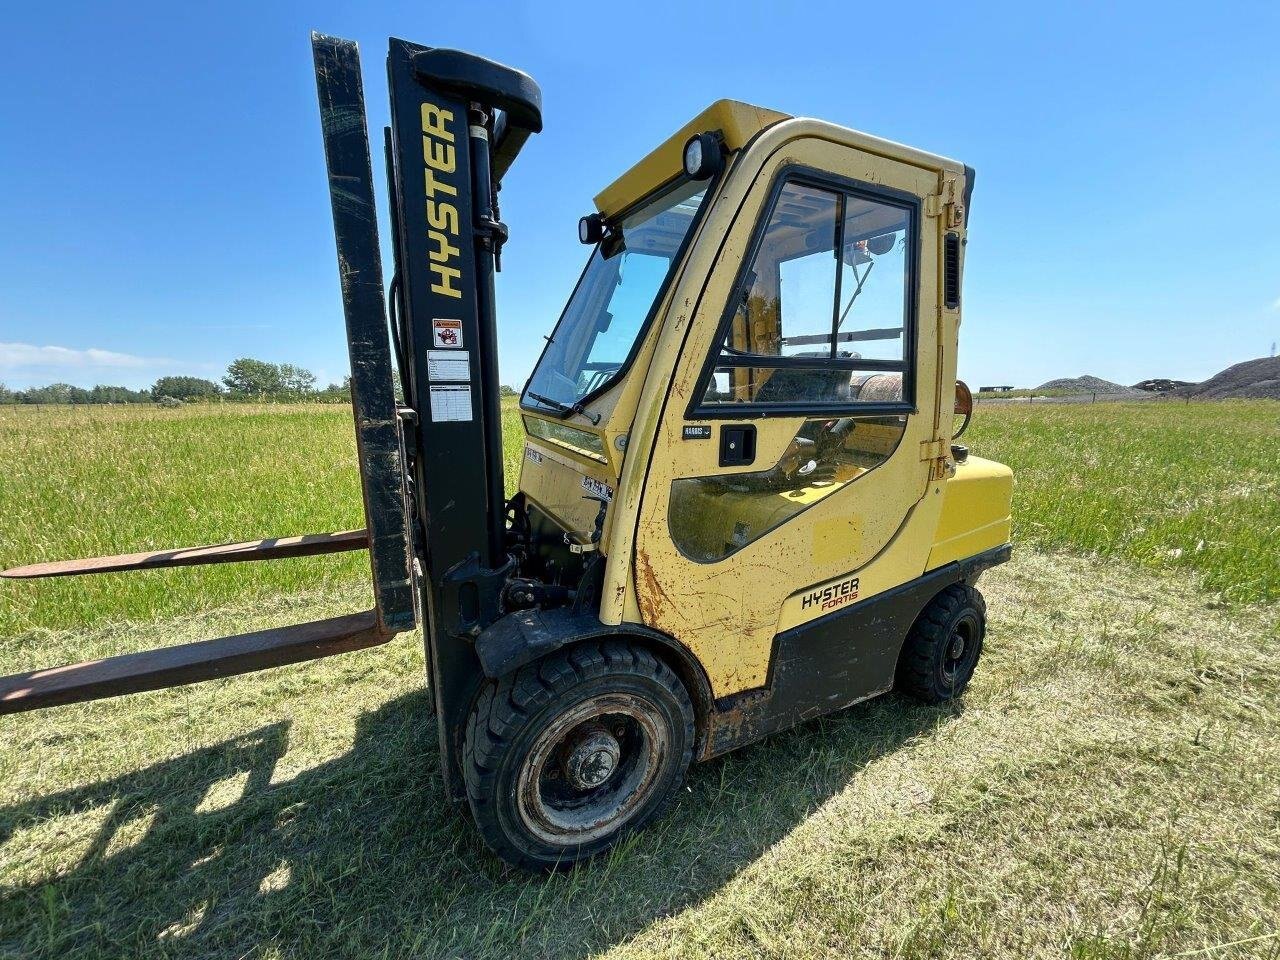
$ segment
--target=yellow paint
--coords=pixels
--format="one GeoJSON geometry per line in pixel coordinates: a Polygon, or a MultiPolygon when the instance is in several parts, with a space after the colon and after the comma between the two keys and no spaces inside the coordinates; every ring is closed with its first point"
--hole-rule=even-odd
{"type": "Polygon", "coordinates": [[[931,569],[999,546],[1009,541],[1012,486],[1012,471],[1005,465],[971,455],[966,462],[957,464],[955,475],[945,482],[943,493],[943,506],[926,568],[931,569]]]}
{"type": "Polygon", "coordinates": [[[722,134],[726,148],[732,151],[740,149],[758,132],[768,126],[789,118],[784,114],[738,101],[723,99],[712,104],[633,166],[595,197],[595,204],[599,212],[607,217],[617,214],[680,173],[683,167],[683,149],[690,138],[699,133],[717,131],[722,134]]]}
{"type": "Polygon", "coordinates": [[[457,198],[457,185],[451,182],[456,174],[455,135],[449,127],[459,125],[453,112],[424,101],[421,106],[424,187],[426,194],[426,215],[428,223],[428,267],[434,277],[431,287],[432,292],[453,298],[461,298],[461,250],[458,244],[459,230],[459,212],[450,198],[457,198]]]}
{"type": "MultiPolygon", "coordinates": [[[[583,497],[588,493],[582,482],[584,477],[604,484],[616,495],[617,479],[607,466],[586,455],[576,455],[568,448],[539,439],[527,438],[521,468],[519,488],[529,500],[558,522],[568,533],[580,535],[579,539],[585,542],[593,531],[600,504],[583,497]]],[[[608,519],[602,539],[602,550],[608,547],[608,519]]]]}
{"type": "Polygon", "coordinates": [[[862,541],[863,519],[859,514],[851,513],[846,515],[826,519],[814,524],[812,538],[812,551],[815,563],[824,566],[838,563],[852,553],[862,552],[862,541]]]}

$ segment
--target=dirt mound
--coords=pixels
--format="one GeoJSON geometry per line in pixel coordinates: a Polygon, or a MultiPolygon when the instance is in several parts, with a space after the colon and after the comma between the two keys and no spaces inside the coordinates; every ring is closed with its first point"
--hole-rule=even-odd
{"type": "Polygon", "coordinates": [[[1165,378],[1155,378],[1142,381],[1133,385],[1134,389],[1152,393],[1166,393],[1181,388],[1199,386],[1196,383],[1165,378]]]}
{"type": "Polygon", "coordinates": [[[1179,389],[1177,395],[1199,399],[1252,398],[1280,399],[1280,357],[1266,357],[1235,364],[1202,383],[1179,389]]]}
{"type": "Polygon", "coordinates": [[[1061,378],[1047,381],[1034,389],[1038,391],[1053,391],[1085,394],[1099,393],[1097,394],[1137,395],[1143,392],[1127,386],[1089,375],[1084,375],[1076,378],[1061,378]]]}

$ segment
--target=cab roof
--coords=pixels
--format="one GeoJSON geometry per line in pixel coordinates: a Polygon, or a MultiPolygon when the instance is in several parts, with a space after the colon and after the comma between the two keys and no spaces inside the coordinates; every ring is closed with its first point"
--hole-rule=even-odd
{"type": "Polygon", "coordinates": [[[790,118],[787,114],[735,100],[721,99],[710,105],[594,197],[597,210],[605,217],[613,216],[667,182],[682,169],[684,146],[693,135],[708,131],[719,131],[729,151],[738,149],[763,129],[790,118]]]}

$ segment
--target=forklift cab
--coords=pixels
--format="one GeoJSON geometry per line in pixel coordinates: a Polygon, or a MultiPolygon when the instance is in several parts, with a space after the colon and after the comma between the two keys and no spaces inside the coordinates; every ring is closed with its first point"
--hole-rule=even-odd
{"type": "MultiPolygon", "coordinates": [[[[951,454],[960,275],[972,171],[953,161],[814,120],[796,119],[741,103],[721,100],[706,110],[595,198],[603,234],[520,399],[527,440],[519,489],[546,538],[589,543],[598,506],[583,493],[600,492],[610,500],[598,547],[606,558],[598,616],[605,625],[640,624],[669,635],[697,656],[716,701],[768,688],[778,637],[821,621],[831,609],[804,603],[807,596],[856,576],[859,588],[840,605],[861,605],[952,561],[1004,545],[1008,538],[1008,471],[972,456],[958,465],[951,454]],[[940,539],[951,487],[980,485],[982,514],[966,513],[965,523],[984,528],[961,545],[940,539]],[[720,168],[704,180],[681,168],[683,147],[708,130],[723,153],[720,168]]],[[[896,649],[847,688],[797,710],[808,714],[891,687],[896,649]]],[[[869,660],[851,642],[840,663],[813,662],[814,672],[832,674],[869,660]]]]}
{"type": "Polygon", "coordinates": [[[976,575],[1008,557],[1011,472],[952,445],[961,277],[973,170],[950,160],[816,120],[799,119],[738,102],[717,101],[595,197],[597,212],[581,222],[580,235],[594,246],[584,271],[520,398],[525,444],[519,487],[530,562],[541,578],[576,586],[575,614],[547,611],[513,613],[478,638],[477,651],[492,677],[589,637],[616,636],[669,664],[689,691],[696,721],[692,754],[703,759],[899,686],[928,700],[959,695],[975,666],[985,626],[976,575]]]}

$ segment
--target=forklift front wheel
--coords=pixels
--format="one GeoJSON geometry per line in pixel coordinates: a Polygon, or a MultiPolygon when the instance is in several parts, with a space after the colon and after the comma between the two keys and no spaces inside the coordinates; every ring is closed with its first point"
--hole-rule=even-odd
{"type": "Polygon", "coordinates": [[[691,762],[695,736],[694,713],[689,694],[673,671],[648,651],[617,640],[582,645],[532,663],[484,688],[471,715],[465,744],[464,773],[471,810],[485,840],[506,861],[527,868],[544,870],[564,867],[596,855],[666,811],[691,762]]]}
{"type": "Polygon", "coordinates": [[[907,638],[899,658],[897,683],[901,691],[929,703],[941,703],[961,696],[973,675],[981,653],[985,634],[985,600],[975,587],[960,582],[949,586],[933,598],[918,617],[907,638]]]}

